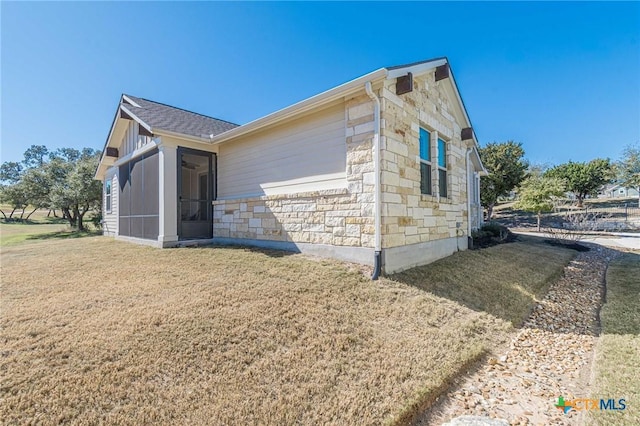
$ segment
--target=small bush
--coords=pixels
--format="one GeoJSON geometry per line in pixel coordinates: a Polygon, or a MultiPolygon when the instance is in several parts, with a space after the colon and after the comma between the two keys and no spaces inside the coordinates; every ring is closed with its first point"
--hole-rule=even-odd
{"type": "Polygon", "coordinates": [[[96,230],[101,230],[102,228],[102,226],[103,218],[101,213],[94,213],[91,218],[91,222],[94,226],[96,230]]]}
{"type": "Polygon", "coordinates": [[[479,248],[487,247],[506,242],[510,242],[515,239],[512,233],[504,226],[494,222],[485,223],[479,230],[472,231],[471,236],[473,240],[473,248],[479,248]]]}
{"type": "Polygon", "coordinates": [[[483,226],[479,230],[489,234],[494,237],[501,237],[501,236],[505,231],[508,232],[508,230],[506,227],[499,224],[495,222],[490,222],[483,224],[483,226]]]}

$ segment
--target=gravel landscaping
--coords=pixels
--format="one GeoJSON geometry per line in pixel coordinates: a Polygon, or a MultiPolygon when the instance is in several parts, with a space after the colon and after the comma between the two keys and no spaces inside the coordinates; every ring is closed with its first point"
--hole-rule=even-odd
{"type": "Polygon", "coordinates": [[[593,245],[592,250],[578,254],[565,269],[564,276],[552,285],[543,300],[535,306],[531,314],[504,354],[496,358],[489,358],[484,365],[460,379],[454,388],[417,423],[422,424],[441,424],[464,415],[473,415],[507,420],[511,425],[581,425],[585,420],[580,412],[572,411],[566,414],[554,406],[556,400],[560,395],[566,399],[588,398],[594,346],[598,336],[598,314],[604,288],[604,276],[608,262],[619,254],[612,250],[593,245]]]}

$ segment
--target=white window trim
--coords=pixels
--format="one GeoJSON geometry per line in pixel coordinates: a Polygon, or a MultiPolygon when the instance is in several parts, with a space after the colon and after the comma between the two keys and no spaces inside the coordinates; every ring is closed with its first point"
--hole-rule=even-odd
{"type": "Polygon", "coordinates": [[[112,210],[113,195],[112,197],[113,189],[113,185],[112,181],[113,179],[111,176],[109,179],[105,181],[105,186],[104,190],[105,194],[105,212],[109,214],[112,213],[113,208],[112,210]],[[108,192],[107,190],[108,187],[108,192]]]}
{"type": "MultiPolygon", "coordinates": [[[[420,196],[434,196],[433,171],[433,160],[432,137],[433,133],[438,133],[432,130],[431,130],[426,126],[420,125],[419,127],[424,130],[428,132],[429,136],[429,154],[430,160],[424,160],[419,154],[417,157],[418,162],[421,164],[425,164],[430,166],[431,176],[430,182],[431,184],[430,193],[426,194],[420,190],[420,196]]],[[[420,137],[418,138],[419,146],[420,151],[420,137]]],[[[422,181],[422,175],[420,170],[421,179],[420,184],[422,181]]]]}

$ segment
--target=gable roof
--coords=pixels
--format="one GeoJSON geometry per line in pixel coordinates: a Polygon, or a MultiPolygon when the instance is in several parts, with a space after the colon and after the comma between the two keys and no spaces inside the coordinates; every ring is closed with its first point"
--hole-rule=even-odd
{"type": "Polygon", "coordinates": [[[138,118],[141,125],[151,132],[158,131],[167,131],[180,134],[198,137],[211,137],[239,126],[237,124],[196,113],[190,111],[146,99],[124,94],[123,93],[120,106],[122,110],[130,116],[138,118]]]}
{"type": "MultiPolygon", "coordinates": [[[[438,67],[449,64],[448,58],[440,57],[413,63],[381,68],[304,100],[242,125],[232,123],[145,99],[123,94],[105,146],[107,147],[121,112],[127,117],[135,120],[150,133],[165,133],[180,136],[185,136],[204,143],[217,144],[229,141],[235,138],[284,121],[311,111],[328,103],[362,91],[366,82],[377,83],[385,79],[391,79],[406,75],[410,72],[415,76],[427,73],[438,67]]],[[[452,72],[449,66],[449,77],[442,81],[448,82],[447,90],[455,99],[465,126],[473,129],[452,72]]],[[[105,155],[105,148],[96,175],[98,177],[105,155]]],[[[478,148],[478,142],[474,131],[472,131],[474,144],[478,148]]]]}
{"type": "MultiPolygon", "coordinates": [[[[381,68],[314,96],[235,128],[211,138],[210,142],[214,144],[225,142],[237,137],[277,123],[308,111],[334,100],[345,97],[362,90],[366,82],[374,83],[386,79],[391,79],[406,75],[410,72],[415,76],[427,73],[440,66],[449,64],[448,58],[440,57],[413,63],[381,68]]],[[[464,121],[463,126],[473,128],[451,70],[449,78],[442,81],[448,81],[453,95],[459,106],[464,121]]],[[[473,141],[478,146],[477,137],[473,131],[473,141]]]]}

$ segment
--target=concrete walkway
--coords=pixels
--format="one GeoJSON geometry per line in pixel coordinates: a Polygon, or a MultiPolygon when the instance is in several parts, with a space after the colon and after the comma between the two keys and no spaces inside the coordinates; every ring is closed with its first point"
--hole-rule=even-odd
{"type": "MultiPolygon", "coordinates": [[[[590,233],[584,236],[581,240],[582,241],[595,243],[604,246],[612,248],[619,248],[635,250],[640,250],[640,233],[611,232],[613,233],[601,233],[603,234],[590,233]]],[[[516,231],[513,233],[518,234],[540,237],[549,237],[545,232],[516,231]]]]}

